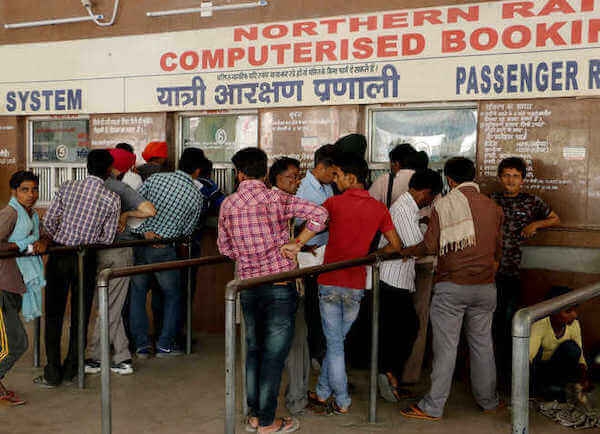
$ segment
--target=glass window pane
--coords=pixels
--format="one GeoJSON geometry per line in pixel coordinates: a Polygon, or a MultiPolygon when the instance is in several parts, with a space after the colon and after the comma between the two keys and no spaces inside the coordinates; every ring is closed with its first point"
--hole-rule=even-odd
{"type": "Polygon", "coordinates": [[[33,140],[31,157],[33,162],[49,162],[85,164],[89,148],[89,124],[88,120],[43,120],[39,121],[33,121],[33,140]]]}
{"type": "Polygon", "coordinates": [[[477,111],[472,108],[458,109],[436,109],[375,111],[372,116],[371,161],[375,163],[389,162],[389,153],[396,142],[406,142],[411,144],[419,151],[426,151],[430,159],[430,169],[442,169],[445,161],[454,156],[464,156],[475,161],[476,155],[477,125],[477,111]]]}
{"type": "Polygon", "coordinates": [[[203,150],[207,158],[216,163],[230,163],[231,157],[239,150],[246,147],[257,146],[258,142],[257,136],[258,126],[258,120],[257,115],[219,115],[217,116],[185,117],[182,123],[182,138],[183,148],[196,147],[203,150]]]}

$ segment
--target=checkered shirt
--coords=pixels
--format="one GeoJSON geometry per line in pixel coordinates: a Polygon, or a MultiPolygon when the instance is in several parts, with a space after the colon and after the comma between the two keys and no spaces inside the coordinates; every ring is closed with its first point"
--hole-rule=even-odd
{"type": "Polygon", "coordinates": [[[82,180],[70,181],[64,183],[57,192],[43,218],[43,232],[55,242],[69,246],[74,246],[88,244],[111,244],[115,238],[120,212],[120,200],[117,194],[107,189],[104,184],[104,180],[95,176],[89,176],[82,180]]]}
{"type": "Polygon", "coordinates": [[[201,213],[203,199],[199,189],[195,185],[191,176],[180,170],[172,173],[163,173],[155,174],[148,178],[138,191],[146,200],[151,202],[156,208],[156,215],[144,220],[142,224],[131,230],[135,233],[142,234],[146,232],[153,232],[163,238],[175,238],[190,235],[196,225],[201,213]]]}
{"type": "Polygon", "coordinates": [[[237,192],[226,198],[221,206],[219,220],[217,245],[221,253],[237,261],[238,274],[241,279],[262,276],[291,270],[296,267],[295,262],[284,257],[280,251],[280,247],[289,242],[290,237],[288,223],[291,218],[298,217],[307,221],[306,227],[312,231],[319,232],[325,229],[328,215],[324,208],[281,191],[268,189],[263,182],[256,180],[248,180],[241,183],[237,192]]]}

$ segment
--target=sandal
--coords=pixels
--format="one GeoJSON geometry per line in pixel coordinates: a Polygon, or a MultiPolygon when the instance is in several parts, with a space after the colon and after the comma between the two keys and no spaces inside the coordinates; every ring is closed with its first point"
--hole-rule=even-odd
{"type": "Polygon", "coordinates": [[[10,406],[12,407],[19,406],[26,404],[26,401],[21,399],[16,396],[14,392],[10,391],[6,391],[9,392],[5,395],[0,396],[0,404],[10,406]]]}
{"type": "Polygon", "coordinates": [[[296,418],[285,417],[281,418],[275,419],[281,421],[281,424],[277,430],[271,432],[285,433],[289,433],[297,431],[300,427],[300,423],[299,422],[296,418]]]}
{"type": "Polygon", "coordinates": [[[33,379],[33,383],[36,384],[42,388],[51,389],[58,387],[58,386],[59,385],[48,382],[46,378],[42,375],[33,379]]]}
{"type": "Polygon", "coordinates": [[[248,416],[246,419],[245,424],[245,428],[246,432],[257,432],[258,430],[258,421],[256,417],[254,416],[248,416]],[[253,424],[253,422],[256,422],[256,425],[253,424]]]}
{"type": "Polygon", "coordinates": [[[400,411],[400,414],[405,417],[410,418],[423,420],[434,421],[438,421],[442,418],[429,415],[421,410],[417,405],[413,404],[405,409],[400,411]]]}
{"type": "Polygon", "coordinates": [[[389,378],[386,374],[378,374],[378,384],[380,393],[384,400],[388,402],[396,402],[400,399],[397,397],[397,393],[395,393],[395,388],[392,384],[389,378]]]}
{"type": "Polygon", "coordinates": [[[329,415],[331,412],[329,404],[327,400],[323,401],[319,399],[318,395],[314,392],[310,391],[307,394],[308,399],[308,403],[307,407],[313,414],[322,416],[323,415],[329,415]]]}
{"type": "Polygon", "coordinates": [[[350,412],[351,405],[346,408],[343,408],[339,406],[335,400],[333,400],[331,404],[331,408],[333,413],[337,415],[346,415],[350,412]]]}

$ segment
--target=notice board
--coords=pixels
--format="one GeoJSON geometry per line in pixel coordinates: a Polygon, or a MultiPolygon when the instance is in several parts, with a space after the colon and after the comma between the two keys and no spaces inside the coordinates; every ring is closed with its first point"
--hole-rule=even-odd
{"type": "Polygon", "coordinates": [[[478,179],[483,191],[488,193],[502,189],[496,173],[498,165],[503,158],[510,156],[521,156],[529,165],[525,185],[525,191],[538,195],[548,202],[560,217],[562,227],[574,230],[600,230],[600,100],[590,99],[559,98],[539,100],[515,100],[480,103],[477,161],[478,165],[478,179]]]}

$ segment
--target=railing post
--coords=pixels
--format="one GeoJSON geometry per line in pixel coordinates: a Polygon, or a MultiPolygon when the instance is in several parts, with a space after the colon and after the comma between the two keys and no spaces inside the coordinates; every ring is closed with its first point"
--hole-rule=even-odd
{"type": "Polygon", "coordinates": [[[246,341],[246,331],[245,320],[242,314],[241,316],[240,323],[240,349],[241,363],[242,399],[242,413],[245,418],[248,414],[247,394],[246,369],[246,354],[247,350],[246,341]]]}
{"type": "Polygon", "coordinates": [[[39,369],[40,365],[40,349],[41,321],[40,317],[36,317],[34,321],[34,325],[33,348],[33,366],[39,369]]]}
{"type": "Polygon", "coordinates": [[[111,405],[110,372],[111,358],[110,351],[108,307],[108,291],[111,269],[105,269],[98,275],[99,317],[101,328],[101,400],[102,404],[101,413],[101,424],[102,434],[111,434],[112,430],[111,405]]]}
{"type": "Polygon", "coordinates": [[[531,320],[526,308],[516,313],[513,319],[512,348],[512,398],[511,402],[512,408],[512,434],[528,434],[529,430],[529,347],[531,320]]]}
{"type": "Polygon", "coordinates": [[[378,258],[377,260],[372,266],[372,284],[373,288],[372,297],[372,333],[370,378],[369,401],[369,412],[368,419],[369,423],[376,423],[377,403],[377,385],[378,363],[379,323],[379,304],[380,300],[379,291],[379,280],[380,262],[378,258]]]}
{"type": "MultiPolygon", "coordinates": [[[[85,388],[85,371],[84,366],[85,360],[85,336],[84,332],[85,328],[85,297],[84,290],[85,292],[84,277],[84,258],[86,253],[86,249],[80,249],[77,251],[78,277],[78,387],[81,389],[85,388]]],[[[71,309],[75,308],[72,302],[71,304],[71,309]]]]}
{"type": "MultiPolygon", "coordinates": [[[[186,316],[186,354],[190,355],[192,351],[192,309],[193,305],[192,294],[192,276],[194,268],[191,266],[187,268],[187,288],[186,301],[187,305],[186,316]]],[[[189,239],[187,244],[188,254],[188,259],[192,259],[192,241],[193,240],[189,239]]]]}
{"type": "Polygon", "coordinates": [[[236,421],[235,414],[235,376],[236,354],[236,338],[235,317],[237,288],[231,281],[226,288],[225,302],[226,328],[225,351],[226,397],[225,434],[235,434],[236,421]]]}

